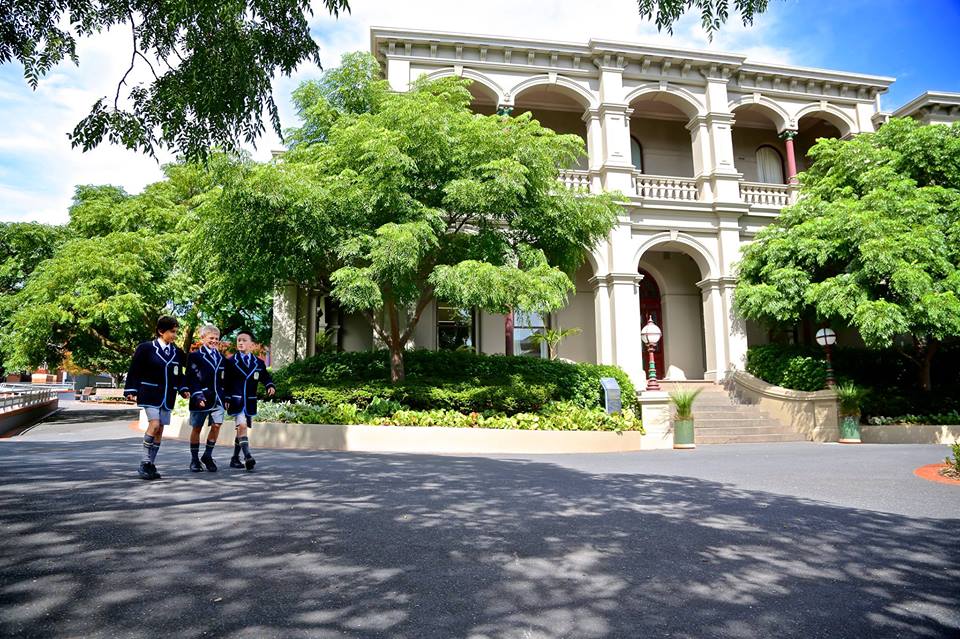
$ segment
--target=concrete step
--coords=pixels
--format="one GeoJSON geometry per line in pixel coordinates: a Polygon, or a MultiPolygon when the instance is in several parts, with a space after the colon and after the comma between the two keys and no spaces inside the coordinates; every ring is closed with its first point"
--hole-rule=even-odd
{"type": "Polygon", "coordinates": [[[782,442],[797,442],[806,441],[806,438],[799,434],[793,433],[785,433],[781,434],[735,435],[695,435],[695,443],[698,445],[706,445],[736,443],[759,443],[782,442]]]}
{"type": "Polygon", "coordinates": [[[701,433],[707,435],[730,435],[741,434],[746,435],[769,434],[794,434],[791,430],[783,427],[777,424],[765,424],[763,425],[737,426],[716,427],[712,428],[699,428],[695,427],[695,433],[701,433]]]}
{"type": "Polygon", "coordinates": [[[702,420],[727,419],[750,418],[762,418],[773,419],[770,415],[764,412],[745,409],[732,409],[728,410],[714,409],[709,410],[694,411],[694,417],[697,424],[702,420]]]}

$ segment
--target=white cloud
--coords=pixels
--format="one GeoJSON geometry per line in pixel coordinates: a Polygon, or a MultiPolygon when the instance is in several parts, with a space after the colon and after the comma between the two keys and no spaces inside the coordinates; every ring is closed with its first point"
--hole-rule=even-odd
{"type": "MultiPolygon", "coordinates": [[[[106,144],[86,153],[71,148],[66,135],[87,112],[97,97],[112,95],[129,62],[129,35],[121,28],[79,44],[80,68],[64,65],[42,80],[37,92],[29,91],[14,65],[4,65],[0,73],[0,220],[31,219],[49,222],[64,222],[75,184],[111,183],[135,193],[162,176],[158,162],[145,156],[106,144]]],[[[322,48],[321,57],[324,67],[336,66],[344,52],[369,49],[369,26],[389,26],[584,42],[591,37],[737,52],[756,60],[783,63],[800,63],[791,50],[777,44],[778,27],[775,6],[765,15],[759,16],[755,28],[744,28],[734,16],[711,44],[704,35],[695,16],[686,17],[676,25],[674,37],[657,31],[655,26],[639,19],[634,0],[603,0],[590,4],[558,0],[531,2],[492,0],[481,3],[456,3],[445,0],[414,0],[407,2],[380,0],[352,0],[353,11],[334,21],[317,2],[313,24],[322,48]]],[[[284,127],[296,124],[288,96],[301,80],[317,77],[321,71],[313,64],[305,64],[289,78],[278,78],[274,85],[284,127]]],[[[263,160],[281,141],[269,130],[253,155],[263,160]]],[[[132,81],[144,80],[145,68],[132,81]]]]}

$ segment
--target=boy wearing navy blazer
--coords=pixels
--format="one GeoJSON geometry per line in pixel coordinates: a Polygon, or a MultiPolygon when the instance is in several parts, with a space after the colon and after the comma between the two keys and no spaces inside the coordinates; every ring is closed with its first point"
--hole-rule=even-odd
{"type": "Polygon", "coordinates": [[[237,352],[226,361],[225,405],[228,413],[235,421],[237,433],[235,440],[234,452],[230,462],[230,468],[245,468],[249,471],[253,469],[256,463],[250,451],[249,444],[248,429],[252,427],[252,419],[257,413],[257,389],[260,382],[264,383],[268,396],[272,397],[276,393],[271,374],[263,361],[252,353],[254,345],[252,332],[242,331],[237,335],[236,342],[237,352]],[[245,460],[240,462],[239,455],[242,450],[245,460]]]}
{"type": "Polygon", "coordinates": [[[223,389],[225,381],[226,358],[218,350],[220,335],[219,328],[209,324],[200,329],[201,348],[188,354],[187,377],[190,394],[189,406],[191,431],[190,442],[191,463],[190,470],[194,472],[217,472],[217,466],[212,457],[213,452],[224,417],[224,396],[223,389]],[[210,426],[203,456],[199,457],[200,437],[202,429],[207,422],[210,426]]]}
{"type": "Polygon", "coordinates": [[[156,327],[156,339],[139,344],[134,354],[126,379],[124,393],[129,400],[134,401],[145,411],[148,421],[148,425],[143,441],[143,453],[138,471],[140,477],[147,480],[159,479],[160,475],[156,469],[155,463],[161,442],[164,426],[169,424],[171,414],[178,392],[185,398],[189,396],[185,376],[186,357],[183,351],[175,345],[179,326],[178,321],[174,317],[163,316],[158,319],[156,327]]]}

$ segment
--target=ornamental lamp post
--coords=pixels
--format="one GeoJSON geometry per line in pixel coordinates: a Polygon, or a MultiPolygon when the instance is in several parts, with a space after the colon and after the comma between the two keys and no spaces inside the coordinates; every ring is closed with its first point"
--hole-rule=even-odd
{"type": "Polygon", "coordinates": [[[837,337],[835,331],[827,326],[818,330],[815,336],[817,343],[824,348],[827,365],[827,371],[826,388],[835,388],[835,382],[831,356],[831,348],[836,342],[837,337]]]}
{"type": "Polygon", "coordinates": [[[652,316],[648,316],[648,321],[641,331],[641,340],[647,347],[649,356],[648,373],[648,379],[646,387],[646,391],[659,391],[660,387],[657,380],[657,375],[654,352],[662,336],[662,330],[654,323],[652,316]]]}

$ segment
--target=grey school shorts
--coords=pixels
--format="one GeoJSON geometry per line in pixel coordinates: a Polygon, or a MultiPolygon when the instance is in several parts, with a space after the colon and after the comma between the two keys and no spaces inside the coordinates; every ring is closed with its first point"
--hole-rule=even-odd
{"type": "Polygon", "coordinates": [[[222,424],[224,419],[224,408],[221,404],[212,409],[207,411],[191,411],[189,418],[190,424],[192,428],[202,428],[207,422],[211,426],[215,424],[222,424]]]}
{"type": "Polygon", "coordinates": [[[155,407],[145,406],[143,407],[148,421],[159,421],[162,426],[169,425],[171,420],[171,411],[162,407],[155,407]]]}

